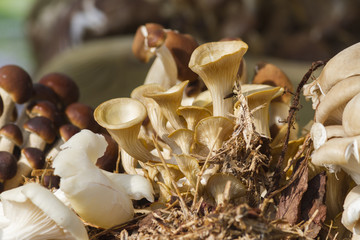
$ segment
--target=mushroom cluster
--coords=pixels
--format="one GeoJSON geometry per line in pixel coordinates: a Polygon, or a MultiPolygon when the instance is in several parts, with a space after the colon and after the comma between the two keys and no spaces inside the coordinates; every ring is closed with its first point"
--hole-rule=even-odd
{"type": "MultiPolygon", "coordinates": [[[[106,134],[109,144],[109,155],[100,159],[98,165],[110,171],[115,170],[116,162],[118,158],[117,145],[107,132],[98,125],[93,116],[93,108],[85,104],[78,102],[80,92],[76,83],[68,76],[58,73],[51,73],[44,76],[37,83],[33,83],[27,72],[17,65],[6,65],[0,68],[0,92],[2,109],[0,119],[0,191],[7,190],[17,187],[24,183],[24,177],[29,177],[34,170],[49,168],[52,160],[59,150],[59,146],[82,129],[89,129],[94,132],[106,134]]],[[[59,177],[47,175],[43,177],[44,185],[58,187],[59,177]]]]}
{"type": "Polygon", "coordinates": [[[246,98],[253,118],[256,131],[264,138],[275,139],[280,131],[270,130],[270,126],[274,124],[280,128],[279,119],[285,120],[289,107],[289,97],[281,97],[284,93],[284,89],[291,91],[292,87],[288,78],[279,70],[284,76],[280,82],[276,82],[278,77],[270,74],[268,70],[252,84],[247,84],[245,64],[243,57],[248,47],[246,43],[238,39],[206,43],[199,46],[192,37],[173,30],[164,29],[161,25],[150,23],[139,27],[133,42],[133,52],[141,61],[148,62],[151,57],[156,57],[143,84],[132,90],[130,97],[111,99],[99,105],[94,112],[95,120],[106,129],[119,145],[123,169],[129,174],[139,174],[148,178],[154,185],[159,201],[169,201],[172,192],[176,191],[193,193],[205,191],[216,201],[223,192],[214,189],[224,189],[226,181],[230,181],[237,189],[242,189],[237,197],[245,193],[244,186],[233,178],[220,174],[207,184],[209,178],[218,171],[218,167],[203,162],[214,155],[231,136],[234,132],[235,120],[234,115],[241,102],[231,97],[236,86],[246,98]],[[275,114],[269,116],[269,108],[278,109],[275,114]],[[199,175],[203,166],[206,170],[199,182],[199,175]]]}
{"type": "MultiPolygon", "coordinates": [[[[311,157],[313,165],[324,166],[329,170],[328,176],[335,177],[329,174],[341,171],[346,172],[358,186],[360,184],[360,165],[359,150],[360,131],[358,117],[360,102],[360,88],[358,88],[360,81],[360,64],[359,60],[360,56],[360,42],[347,48],[339,53],[329,60],[321,72],[318,78],[311,83],[304,86],[304,95],[312,99],[313,107],[315,111],[314,123],[311,129],[311,137],[313,141],[314,150],[311,157]]],[[[344,206],[345,210],[342,217],[342,223],[355,235],[359,235],[359,225],[355,222],[360,220],[358,212],[351,202],[359,201],[358,191],[358,187],[355,187],[346,198],[344,206]]],[[[330,198],[336,198],[344,192],[346,193],[348,184],[338,179],[328,190],[334,193],[330,198]]],[[[340,203],[344,203],[344,196],[340,203]]]]}

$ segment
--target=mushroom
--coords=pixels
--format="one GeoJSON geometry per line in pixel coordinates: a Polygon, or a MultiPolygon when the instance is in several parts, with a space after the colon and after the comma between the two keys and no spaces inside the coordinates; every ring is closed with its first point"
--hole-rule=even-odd
{"type": "Polygon", "coordinates": [[[355,237],[360,237],[360,186],[359,185],[355,187],[347,194],[347,195],[344,202],[344,212],[343,212],[341,221],[344,226],[353,233],[355,237]]]}
{"type": "Polygon", "coordinates": [[[77,127],[72,124],[68,123],[70,124],[65,124],[61,126],[60,125],[59,132],[60,138],[53,144],[51,149],[49,151],[46,156],[46,159],[54,159],[60,150],[60,146],[63,144],[75,134],[79,132],[80,130],[81,129],[77,127]]]}
{"type": "Polygon", "coordinates": [[[98,134],[101,130],[101,128],[94,118],[94,112],[93,108],[85,104],[77,102],[76,102],[67,106],[65,110],[65,114],[70,123],[71,123],[81,129],[88,129],[98,134]]]}
{"type": "MultiPolygon", "coordinates": [[[[360,135],[360,126],[359,121],[360,107],[359,109],[360,101],[360,93],[359,93],[353,97],[346,105],[343,112],[342,117],[342,124],[345,132],[347,136],[351,136],[360,135]]],[[[352,84],[351,86],[350,84],[351,88],[353,88],[352,84]]]]}
{"type": "Polygon", "coordinates": [[[115,171],[117,168],[117,162],[119,157],[119,148],[117,142],[113,139],[112,139],[110,135],[106,134],[103,134],[108,145],[104,154],[102,157],[98,158],[95,164],[97,166],[101,169],[111,172],[115,171]]]}
{"type": "Polygon", "coordinates": [[[240,197],[245,195],[246,191],[244,184],[240,183],[242,182],[232,175],[219,173],[216,173],[209,178],[205,187],[205,190],[213,197],[217,205],[223,204],[226,200],[233,200],[240,197]],[[225,191],[227,187],[227,184],[230,184],[228,191],[228,199],[226,199],[226,196],[225,191]]]}
{"type": "Polygon", "coordinates": [[[180,106],[176,111],[178,115],[182,116],[185,120],[187,124],[187,128],[193,131],[194,131],[196,125],[200,120],[204,118],[209,117],[212,115],[210,111],[207,109],[203,107],[195,106],[180,106]]]}
{"type": "Polygon", "coordinates": [[[183,93],[185,87],[188,83],[188,81],[184,81],[179,84],[172,87],[166,91],[164,92],[160,92],[146,93],[145,92],[144,97],[151,98],[158,103],[158,104],[161,108],[161,110],[163,114],[170,123],[174,129],[186,128],[185,127],[185,123],[184,119],[180,118],[178,114],[176,112],[177,108],[181,105],[181,101],[183,93]]]}
{"type": "Polygon", "coordinates": [[[54,174],[61,176],[60,188],[65,194],[66,198],[70,201],[72,207],[85,221],[103,228],[108,228],[125,222],[129,220],[133,217],[133,208],[132,203],[128,195],[129,194],[137,198],[145,195],[151,200],[152,189],[150,183],[145,184],[144,179],[140,176],[135,177],[127,175],[120,175],[102,170],[95,166],[97,159],[103,155],[107,147],[107,143],[103,135],[96,134],[88,130],[82,130],[71,138],[63,145],[61,146],[61,150],[53,162],[54,174]]]}
{"type": "Polygon", "coordinates": [[[117,98],[115,99],[109,100],[101,104],[95,109],[94,114],[95,120],[110,133],[113,138],[119,145],[123,149],[130,155],[136,159],[145,162],[151,161],[161,161],[155,156],[150,153],[138,138],[140,128],[142,123],[146,117],[146,109],[140,101],[130,98],[117,98]]]}
{"type": "Polygon", "coordinates": [[[358,184],[360,184],[360,164],[358,142],[360,140],[360,136],[354,136],[356,137],[333,138],[327,141],[315,151],[311,154],[311,160],[314,165],[323,166],[327,167],[330,172],[337,172],[340,168],[350,175],[354,181],[358,184]]]}
{"type": "Polygon", "coordinates": [[[189,182],[191,187],[196,188],[197,179],[200,172],[200,167],[196,158],[186,154],[184,154],[178,155],[176,154],[174,155],[177,162],[179,168],[189,182]]]}
{"type": "Polygon", "coordinates": [[[356,75],[343,80],[337,83],[328,91],[326,95],[322,97],[316,109],[315,114],[315,122],[325,123],[331,121],[332,124],[341,124],[342,119],[342,115],[344,107],[352,98],[360,92],[360,76],[356,75]]]}
{"type": "Polygon", "coordinates": [[[194,131],[187,129],[185,129],[181,128],[183,129],[178,129],[172,132],[168,137],[176,142],[176,143],[180,148],[183,154],[190,154],[191,148],[194,142],[194,131]]]}
{"type": "Polygon", "coordinates": [[[359,56],[360,42],[345,49],[337,54],[327,62],[327,63],[316,80],[311,83],[304,85],[303,91],[305,97],[312,99],[313,105],[313,109],[316,109],[320,101],[320,98],[326,95],[331,88],[338,82],[348,78],[352,76],[359,75],[359,56]]]}
{"type": "Polygon", "coordinates": [[[233,111],[232,99],[225,99],[232,91],[235,82],[239,78],[238,71],[241,60],[248,48],[247,44],[239,40],[237,41],[229,41],[205,43],[196,48],[193,52],[190,59],[189,66],[192,70],[200,76],[209,90],[210,91],[213,103],[213,116],[225,116],[233,111]]]}
{"type": "Polygon", "coordinates": [[[266,137],[270,138],[269,119],[269,106],[271,101],[275,98],[279,96],[283,93],[283,89],[279,87],[271,87],[264,85],[259,85],[257,86],[253,84],[254,88],[253,90],[246,92],[243,90],[248,102],[249,109],[250,109],[253,116],[255,129],[258,133],[266,137]]]}
{"type": "Polygon", "coordinates": [[[33,147],[41,149],[44,149],[46,144],[50,144],[55,140],[56,136],[56,134],[54,126],[52,122],[48,118],[42,117],[34,117],[25,122],[23,126],[25,131],[31,132],[29,133],[28,139],[24,142],[23,147],[33,147]]]}
{"type": "Polygon", "coordinates": [[[35,183],[30,183],[23,186],[4,192],[0,195],[3,206],[4,216],[9,222],[0,231],[0,238],[4,240],[21,239],[33,240],[46,239],[61,239],[84,240],[88,239],[87,232],[83,223],[77,216],[48,190],[40,185],[35,183]]]}
{"type": "Polygon", "coordinates": [[[2,114],[0,117],[0,127],[8,123],[13,113],[15,107],[15,103],[21,104],[29,100],[32,95],[32,81],[28,73],[18,66],[14,65],[7,65],[0,68],[0,95],[2,99],[3,105],[3,109],[2,114]]]}
{"type": "Polygon", "coordinates": [[[12,123],[11,123],[4,125],[0,130],[0,137],[1,135],[0,144],[0,151],[6,151],[12,153],[15,146],[21,146],[23,142],[22,132],[18,126],[12,123]]]}
{"type": "Polygon", "coordinates": [[[315,150],[319,148],[321,146],[329,139],[336,137],[346,137],[346,134],[342,125],[333,125],[325,126],[321,123],[315,122],[312,126],[310,131],[310,135],[313,142],[313,145],[315,150]]]}
{"type": "MultiPolygon", "coordinates": [[[[17,171],[17,160],[14,156],[14,155],[6,151],[0,151],[0,184],[4,189],[4,181],[5,181],[14,177],[17,171]]],[[[0,189],[0,191],[1,193],[3,189],[0,189]]]]}
{"type": "Polygon", "coordinates": [[[61,107],[60,105],[59,109],[62,109],[70,104],[78,101],[80,93],[79,94],[79,89],[76,83],[69,76],[59,73],[50,73],[40,78],[39,83],[48,87],[52,89],[56,94],[61,102],[61,107]]]}
{"type": "Polygon", "coordinates": [[[211,116],[213,117],[208,117],[203,119],[199,121],[195,128],[195,133],[194,137],[197,143],[207,146],[209,150],[213,149],[215,151],[219,149],[222,146],[223,142],[229,138],[233,132],[234,127],[234,123],[230,120],[224,117],[217,116],[217,117],[211,116]]]}
{"type": "Polygon", "coordinates": [[[150,58],[156,54],[156,58],[147,75],[144,84],[157,83],[167,89],[175,85],[178,79],[182,81],[187,80],[193,81],[197,79],[197,75],[187,67],[192,52],[198,45],[194,38],[186,34],[181,34],[175,31],[162,29],[164,28],[160,24],[148,23],[139,27],[135,35],[132,48],[135,56],[146,63],[150,58]]]}

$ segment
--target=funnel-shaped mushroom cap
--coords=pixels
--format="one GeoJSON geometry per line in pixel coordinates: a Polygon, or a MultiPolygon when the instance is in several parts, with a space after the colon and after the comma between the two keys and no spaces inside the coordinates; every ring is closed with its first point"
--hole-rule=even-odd
{"type": "Polygon", "coordinates": [[[202,119],[211,116],[211,112],[207,109],[203,107],[195,106],[181,106],[177,109],[177,113],[183,117],[187,123],[187,128],[191,130],[194,130],[197,123],[202,119]]]}
{"type": "Polygon", "coordinates": [[[356,186],[349,192],[345,199],[344,204],[344,212],[343,212],[341,221],[344,226],[349,230],[355,234],[353,235],[360,235],[360,186],[356,186]]]}
{"type": "Polygon", "coordinates": [[[48,190],[40,185],[35,183],[30,183],[23,186],[6,191],[1,194],[1,198],[3,205],[5,217],[9,219],[9,225],[0,230],[0,236],[2,240],[19,239],[27,239],[31,240],[40,239],[62,239],[81,240],[88,239],[87,231],[80,219],[53,194],[48,190]]]}
{"type": "Polygon", "coordinates": [[[221,204],[224,203],[225,199],[225,194],[226,186],[230,181],[230,186],[228,198],[229,201],[242,196],[246,194],[246,189],[244,185],[237,178],[232,175],[217,173],[210,177],[207,183],[205,188],[207,192],[211,194],[211,195],[215,200],[217,204],[221,204]]]}
{"type": "Polygon", "coordinates": [[[115,141],[119,144],[119,146],[136,159],[146,162],[155,158],[144,146],[138,138],[141,125],[147,116],[146,109],[142,103],[135,99],[127,98],[117,98],[105,102],[101,104],[95,109],[94,114],[95,119],[102,127],[106,128],[115,141]]]}
{"type": "Polygon", "coordinates": [[[231,135],[233,131],[234,127],[234,123],[226,117],[211,117],[205,118],[199,121],[195,128],[195,141],[206,146],[210,149],[213,147],[213,150],[217,150],[222,146],[223,142],[227,140],[231,135]]]}
{"type": "Polygon", "coordinates": [[[193,101],[192,105],[194,106],[203,107],[210,111],[212,114],[213,109],[212,102],[211,94],[209,90],[206,90],[197,95],[193,101]]]}
{"type": "Polygon", "coordinates": [[[256,131],[262,135],[267,136],[265,137],[270,137],[269,122],[269,107],[271,100],[279,96],[283,93],[283,89],[279,87],[270,87],[266,85],[261,86],[254,86],[254,89],[248,89],[248,91],[244,91],[244,95],[247,96],[249,108],[252,112],[254,119],[254,123],[256,131]]]}
{"type": "Polygon", "coordinates": [[[200,171],[200,167],[198,163],[197,158],[193,157],[189,155],[184,154],[178,155],[174,154],[176,155],[174,155],[179,168],[189,182],[191,186],[195,188],[196,186],[197,178],[200,171]]]}
{"type": "Polygon", "coordinates": [[[238,72],[241,60],[248,48],[247,44],[239,40],[237,41],[232,41],[212,42],[201,45],[194,50],[190,59],[189,66],[192,70],[200,76],[211,93],[214,109],[214,116],[226,116],[227,113],[232,112],[232,105],[231,98],[225,101],[224,98],[231,93],[235,82],[239,77],[238,72]]]}
{"type": "Polygon", "coordinates": [[[350,175],[357,184],[360,184],[360,169],[359,150],[358,143],[360,140],[360,136],[356,136],[357,137],[335,138],[331,139],[327,141],[315,151],[313,153],[311,157],[312,159],[312,163],[319,166],[324,166],[328,167],[330,171],[336,171],[340,168],[350,175]]]}
{"type": "Polygon", "coordinates": [[[188,83],[190,81],[185,81],[178,84],[176,85],[164,92],[157,92],[145,94],[142,96],[146,97],[151,98],[158,103],[158,104],[161,108],[161,110],[164,115],[175,129],[184,128],[185,128],[185,124],[184,120],[180,118],[178,114],[176,112],[177,109],[181,104],[182,97],[184,89],[188,83]]]}
{"type": "Polygon", "coordinates": [[[173,131],[168,137],[174,141],[180,147],[181,151],[185,154],[190,154],[191,148],[194,142],[194,131],[187,129],[180,129],[173,131]]]}

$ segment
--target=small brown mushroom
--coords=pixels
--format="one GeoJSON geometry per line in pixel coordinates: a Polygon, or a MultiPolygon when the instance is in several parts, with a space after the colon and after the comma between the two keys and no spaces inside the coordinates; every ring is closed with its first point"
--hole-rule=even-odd
{"type": "Polygon", "coordinates": [[[4,181],[9,179],[16,175],[17,168],[17,159],[10,153],[6,151],[0,151],[0,182],[3,183],[4,181]]]}
{"type": "Polygon", "coordinates": [[[55,140],[56,136],[56,132],[53,123],[48,118],[42,117],[36,117],[29,119],[23,126],[25,130],[26,131],[30,132],[29,136],[24,144],[24,147],[33,147],[41,149],[45,148],[46,144],[50,144],[55,140]]]}
{"type": "Polygon", "coordinates": [[[94,113],[94,109],[91,107],[87,105],[82,103],[76,102],[77,103],[73,103],[66,107],[65,112],[65,114],[70,123],[71,123],[81,129],[88,129],[92,131],[92,132],[99,133],[102,129],[100,125],[95,121],[93,113],[94,113]]]}
{"type": "Polygon", "coordinates": [[[45,155],[43,151],[37,148],[28,147],[21,150],[22,153],[29,163],[33,170],[34,169],[42,169],[45,163],[45,155]]]}
{"type": "Polygon", "coordinates": [[[13,109],[15,108],[15,103],[21,104],[27,101],[31,98],[32,94],[32,81],[30,77],[27,72],[18,66],[14,65],[7,65],[0,68],[0,95],[2,99],[3,103],[3,113],[0,117],[0,127],[6,124],[10,119],[13,113],[13,109]]]}
{"type": "Polygon", "coordinates": [[[107,171],[112,172],[116,170],[118,158],[119,158],[119,148],[117,143],[110,135],[106,134],[104,134],[105,140],[107,141],[108,145],[103,156],[97,159],[96,166],[97,166],[102,169],[107,171]]]}
{"type": "Polygon", "coordinates": [[[65,107],[74,102],[78,101],[80,94],[80,93],[79,89],[77,85],[71,78],[66,75],[59,73],[51,73],[42,77],[39,81],[39,83],[44,85],[52,89],[57,95],[60,100],[63,104],[64,108],[65,107]]]}
{"type": "Polygon", "coordinates": [[[23,138],[22,133],[19,127],[12,123],[11,123],[4,125],[0,130],[0,134],[1,138],[0,143],[0,151],[6,151],[10,153],[12,153],[15,145],[20,147],[21,146],[23,142],[23,138]]]}

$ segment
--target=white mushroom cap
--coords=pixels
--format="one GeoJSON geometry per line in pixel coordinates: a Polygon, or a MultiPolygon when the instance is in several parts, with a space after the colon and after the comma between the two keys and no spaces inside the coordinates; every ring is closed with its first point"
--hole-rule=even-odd
{"type": "Polygon", "coordinates": [[[82,240],[88,239],[87,231],[80,219],[48,190],[40,185],[35,183],[30,183],[23,186],[4,192],[0,195],[2,200],[5,217],[9,219],[9,225],[8,225],[0,231],[0,238],[4,240],[20,239],[33,240],[61,239],[82,240]]]}

